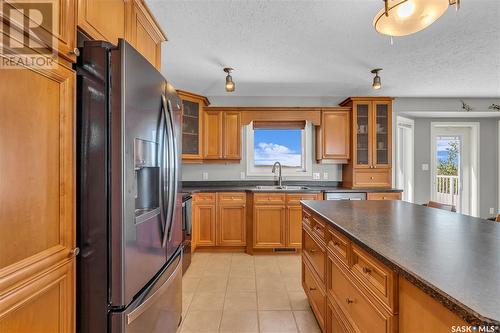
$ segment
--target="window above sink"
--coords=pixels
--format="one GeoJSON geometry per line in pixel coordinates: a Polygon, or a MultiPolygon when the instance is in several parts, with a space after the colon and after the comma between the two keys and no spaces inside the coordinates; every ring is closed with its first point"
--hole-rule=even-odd
{"type": "Polygon", "coordinates": [[[265,176],[274,177],[271,171],[274,162],[280,162],[282,166],[282,175],[288,177],[296,177],[311,176],[312,160],[312,125],[304,121],[282,122],[267,121],[265,122],[254,122],[246,126],[246,135],[247,143],[246,147],[247,165],[247,175],[252,176],[265,176]]]}

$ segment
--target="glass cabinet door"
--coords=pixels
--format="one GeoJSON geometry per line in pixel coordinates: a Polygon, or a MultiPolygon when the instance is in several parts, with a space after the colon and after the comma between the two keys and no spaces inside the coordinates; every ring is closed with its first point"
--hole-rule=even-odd
{"type": "Polygon", "coordinates": [[[374,102],[374,129],[375,134],[373,150],[373,162],[375,167],[389,167],[391,160],[390,152],[391,144],[391,135],[390,137],[391,129],[391,112],[389,103],[385,102],[374,102]]]}
{"type": "Polygon", "coordinates": [[[183,100],[183,113],[182,136],[182,150],[183,158],[190,157],[196,157],[200,155],[200,139],[199,135],[200,115],[200,107],[199,103],[187,100],[183,100]]]}
{"type": "Polygon", "coordinates": [[[354,163],[358,167],[370,167],[371,159],[370,144],[371,142],[370,137],[372,129],[371,130],[370,111],[370,102],[358,102],[354,104],[355,116],[355,143],[355,158],[354,163]]]}

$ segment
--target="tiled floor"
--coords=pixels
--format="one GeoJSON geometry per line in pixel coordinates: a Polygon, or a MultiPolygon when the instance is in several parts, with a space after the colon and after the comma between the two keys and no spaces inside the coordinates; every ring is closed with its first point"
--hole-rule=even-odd
{"type": "Polygon", "coordinates": [[[264,332],[268,333],[295,332],[316,333],[320,331],[300,282],[301,272],[299,255],[261,255],[251,256],[241,253],[194,253],[191,265],[183,278],[183,321],[179,331],[183,333],[225,332],[236,333],[264,332]]]}

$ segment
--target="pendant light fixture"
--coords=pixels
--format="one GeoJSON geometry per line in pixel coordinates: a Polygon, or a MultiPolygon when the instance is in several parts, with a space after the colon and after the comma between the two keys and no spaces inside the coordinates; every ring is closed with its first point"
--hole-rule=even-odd
{"type": "Polygon", "coordinates": [[[374,17],[373,24],[376,31],[382,34],[392,36],[403,36],[412,34],[422,30],[429,26],[445,13],[449,6],[455,5],[458,11],[460,4],[460,0],[384,0],[384,8],[374,17]]]}
{"type": "Polygon", "coordinates": [[[225,90],[228,92],[233,92],[235,89],[235,84],[232,79],[232,75],[231,77],[230,73],[235,70],[234,69],[229,67],[227,67],[222,70],[227,73],[225,85],[225,90]]]}
{"type": "Polygon", "coordinates": [[[379,75],[378,76],[379,71],[382,71],[382,68],[372,69],[371,73],[375,74],[375,78],[374,76],[372,85],[373,89],[377,90],[381,88],[382,87],[381,83],[381,79],[379,75]]]}

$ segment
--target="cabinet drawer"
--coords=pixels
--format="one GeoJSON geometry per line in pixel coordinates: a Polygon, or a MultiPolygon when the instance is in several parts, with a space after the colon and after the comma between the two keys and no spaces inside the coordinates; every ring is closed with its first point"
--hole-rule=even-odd
{"type": "Polygon", "coordinates": [[[244,192],[222,192],[217,194],[219,203],[245,203],[246,201],[246,196],[244,192]]]}
{"type": "Polygon", "coordinates": [[[358,170],[354,170],[354,182],[353,182],[356,187],[391,187],[391,174],[390,170],[362,170],[364,171],[358,170]]]}
{"type": "Polygon", "coordinates": [[[323,284],[325,283],[324,279],[326,254],[325,251],[319,243],[310,235],[308,231],[303,230],[303,251],[304,255],[309,261],[312,267],[316,273],[323,284]]]}
{"type": "Polygon", "coordinates": [[[196,203],[215,203],[216,199],[216,193],[195,193],[193,196],[193,202],[196,203]]]}
{"type": "Polygon", "coordinates": [[[388,306],[391,311],[395,312],[394,303],[395,273],[386,266],[353,243],[351,259],[352,263],[351,272],[360,279],[364,286],[379,300],[384,304],[388,306]]]}
{"type": "Polygon", "coordinates": [[[323,242],[326,242],[326,227],[325,223],[322,219],[315,216],[312,216],[313,223],[312,224],[312,230],[315,236],[323,242]]]}
{"type": "Polygon", "coordinates": [[[340,309],[337,303],[331,298],[327,296],[327,325],[326,332],[335,333],[346,333],[355,332],[351,326],[343,313],[340,309]]]}
{"type": "Polygon", "coordinates": [[[328,240],[327,248],[342,262],[347,266],[349,266],[350,248],[350,242],[347,237],[346,237],[339,232],[332,228],[328,228],[329,242],[328,240]]]}
{"type": "Polygon", "coordinates": [[[367,200],[401,200],[401,193],[393,192],[385,193],[381,192],[383,193],[367,193],[367,200]]]}
{"type": "Polygon", "coordinates": [[[325,329],[325,325],[326,303],[326,295],[322,288],[321,288],[316,280],[312,271],[308,264],[304,260],[302,263],[302,279],[303,287],[309,300],[312,309],[321,328],[324,333],[325,329]]]}
{"type": "Polygon", "coordinates": [[[312,218],[311,214],[308,210],[304,209],[302,211],[302,220],[303,224],[310,228],[312,228],[312,218]]]}
{"type": "Polygon", "coordinates": [[[303,200],[318,200],[318,194],[314,193],[303,193],[301,194],[287,194],[286,197],[286,201],[287,205],[300,205],[300,201],[303,200]]]}
{"type": "Polygon", "coordinates": [[[382,309],[378,308],[366,298],[334,260],[329,260],[328,264],[329,274],[328,289],[327,293],[332,296],[334,301],[337,302],[342,313],[344,313],[350,324],[359,332],[384,333],[392,331],[394,317],[382,309]]]}
{"type": "Polygon", "coordinates": [[[285,194],[273,193],[255,193],[254,196],[254,203],[259,204],[284,204],[285,202],[285,194]]]}

